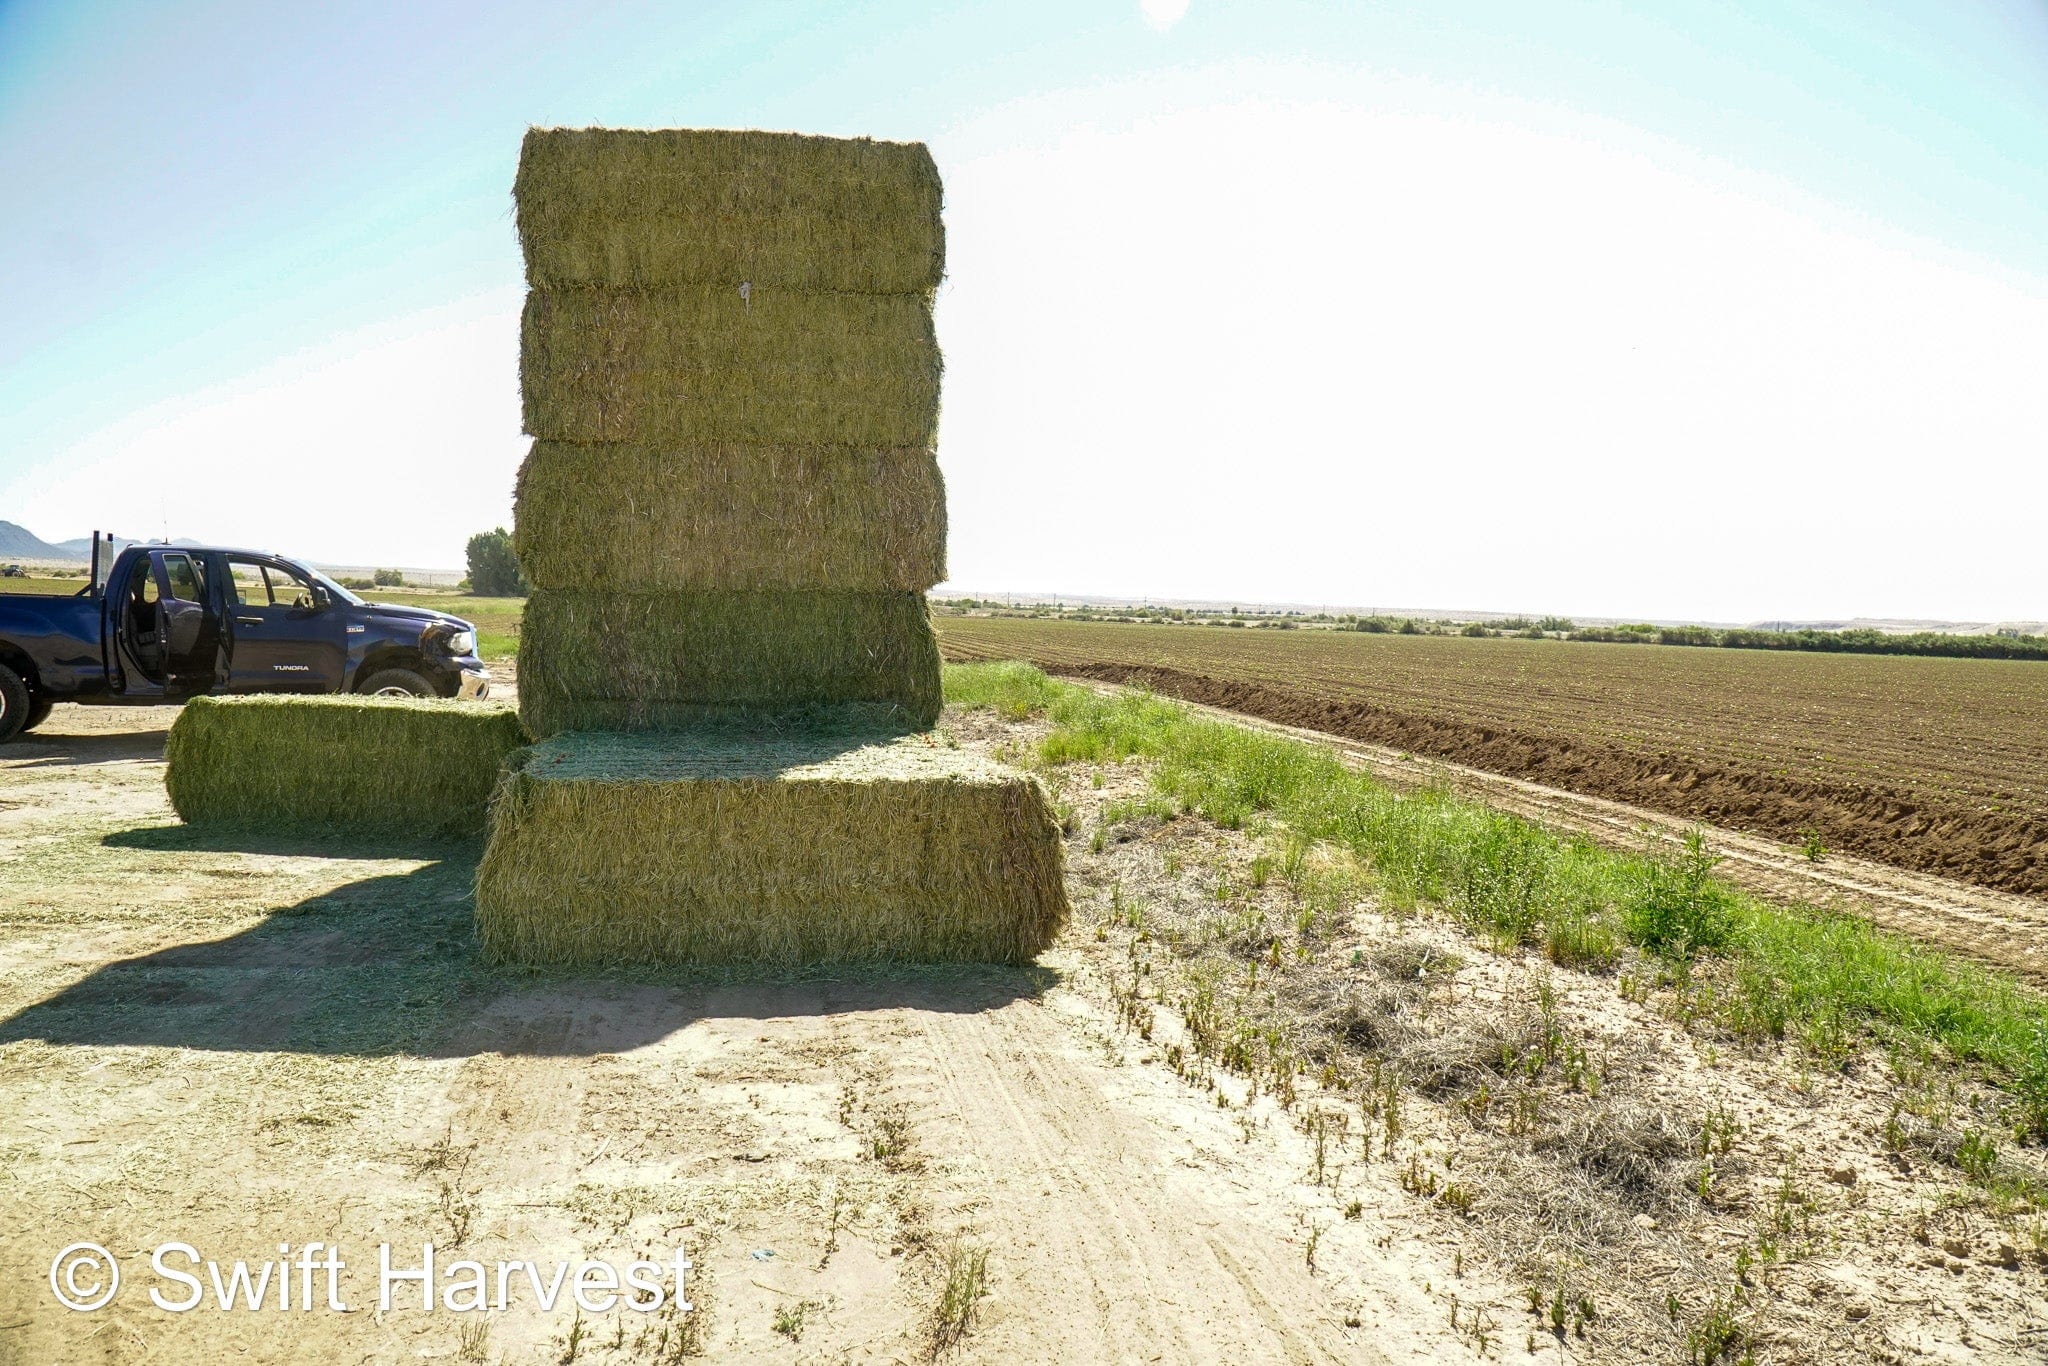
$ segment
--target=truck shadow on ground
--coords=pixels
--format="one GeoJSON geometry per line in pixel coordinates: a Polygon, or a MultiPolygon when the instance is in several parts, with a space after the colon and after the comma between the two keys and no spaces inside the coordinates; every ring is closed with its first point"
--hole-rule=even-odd
{"type": "Polygon", "coordinates": [[[162,759],[168,735],[168,726],[158,729],[65,733],[59,725],[19,736],[0,751],[5,768],[61,768],[115,762],[162,759]]]}
{"type": "Polygon", "coordinates": [[[248,930],[216,940],[185,944],[101,966],[76,984],[0,1022],[0,1044],[31,1039],[54,1045],[136,1046],[315,1055],[458,1057],[480,1054],[575,1056],[621,1052],[655,1042],[697,1020],[711,1018],[799,1018],[898,1008],[972,1014],[1043,993],[1057,978],[1046,968],[975,965],[837,967],[828,975],[633,969],[576,975],[488,965],[478,957],[471,903],[474,853],[429,864],[411,873],[366,879],[276,912],[248,930]]]}
{"type": "Polygon", "coordinates": [[[278,831],[174,823],[118,829],[100,840],[105,847],[160,853],[230,853],[357,860],[404,859],[466,862],[473,873],[480,851],[480,841],[429,834],[364,835],[359,833],[333,834],[285,827],[278,831]]]}

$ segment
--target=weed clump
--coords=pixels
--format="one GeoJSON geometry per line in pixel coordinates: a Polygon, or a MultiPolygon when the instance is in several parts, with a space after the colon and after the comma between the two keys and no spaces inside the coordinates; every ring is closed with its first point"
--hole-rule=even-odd
{"type": "Polygon", "coordinates": [[[1661,957],[1682,962],[1701,951],[1718,950],[1726,945],[1734,922],[1728,890],[1712,879],[1712,870],[1720,860],[1707,847],[1703,830],[1688,831],[1681,856],[1676,861],[1646,860],[1639,865],[1636,892],[1624,909],[1624,921],[1631,940],[1661,957]]]}

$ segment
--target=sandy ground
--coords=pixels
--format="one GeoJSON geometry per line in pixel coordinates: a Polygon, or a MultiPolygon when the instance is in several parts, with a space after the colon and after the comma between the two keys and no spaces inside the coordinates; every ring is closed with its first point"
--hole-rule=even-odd
{"type": "Polygon", "coordinates": [[[1442,1306],[1457,1272],[1442,1241],[1414,1235],[1398,1188],[1371,1190],[1351,1219],[1328,1214],[1329,1193],[1309,1181],[1308,1139],[1267,1101],[1229,1108],[1157,1064],[1153,1046],[1119,1028],[1095,942],[1082,924],[1036,971],[893,972],[799,981],[610,980],[493,973],[474,964],[468,898],[475,845],[388,850],[302,838],[208,842],[177,826],[161,790],[166,711],[67,708],[0,757],[0,1362],[418,1361],[919,1360],[934,1355],[934,1315],[950,1276],[985,1250],[988,1288],[972,1331],[945,1355],[964,1360],[1355,1361],[1469,1359],[1442,1306]],[[409,1282],[389,1310],[377,1307],[379,1244],[405,1269],[430,1241],[441,1261],[536,1262],[544,1282],[558,1261],[691,1258],[690,1310],[581,1312],[564,1291],[550,1313],[515,1266],[504,1312],[426,1311],[409,1282]],[[148,1302],[152,1286],[176,1302],[188,1291],[151,1268],[151,1251],[175,1240],[222,1265],[296,1256],[314,1240],[341,1248],[340,1310],[299,1307],[305,1285],[322,1298],[325,1272],[295,1282],[286,1308],[219,1310],[206,1267],[169,1255],[202,1279],[202,1307],[176,1314],[148,1302]],[[47,1277],[58,1250],[83,1240],[110,1250],[123,1278],[112,1304],[89,1314],[59,1307],[47,1277]]]}
{"type": "MultiPolygon", "coordinates": [[[[39,735],[0,750],[0,1363],[290,1361],[659,1362],[690,1358],[791,1361],[1687,1361],[1716,1324],[1736,1327],[1759,1362],[2038,1362],[2048,1350],[2048,1228],[1959,1174],[1961,1136],[1997,1134],[1996,1095],[1938,1059],[1740,1045],[1686,1018],[1681,997],[1638,976],[1555,971],[1528,953],[1494,953],[1445,923],[1350,902],[1311,936],[1267,834],[1127,814],[1147,790],[1142,764],[1048,772],[1067,811],[1074,925],[1037,968],[862,972],[815,978],[555,977],[479,966],[469,918],[476,844],[376,847],[298,834],[212,839],[178,826],[162,795],[166,711],[62,708],[39,735]],[[314,1239],[341,1248],[340,1309],[274,1306],[168,1312],[147,1297],[187,1293],[151,1268],[151,1251],[175,1240],[224,1265],[293,1256],[314,1239]],[[671,1264],[679,1248],[691,1259],[688,1313],[539,1303],[557,1261],[671,1264]],[[414,1268],[431,1241],[440,1266],[514,1264],[504,1311],[425,1310],[412,1283],[379,1309],[378,1246],[414,1268]],[[84,1240],[109,1249],[124,1279],[111,1305],[86,1314],[60,1308],[48,1277],[58,1251],[84,1240]],[[1251,1062],[1196,1057],[1190,1002],[1211,990],[1251,1062]],[[940,1305],[984,1254],[987,1290],[969,1333],[946,1342],[940,1305]],[[1525,1050],[1536,1010],[1550,1021],[1541,1059],[1525,1050]],[[1407,1088],[1381,1109],[1366,1074],[1407,1088]]],[[[1447,781],[1568,826],[1650,819],[1347,744],[1343,752],[1404,781],[1447,781]]],[[[971,748],[1025,754],[1043,726],[949,712],[943,724],[971,748]]],[[[1870,883],[1909,908],[1920,891],[1833,859],[1816,870],[1765,849],[1764,875],[1870,883]]],[[[2040,1176],[2038,1154],[2004,1143],[1999,1171],[2040,1176]]],[[[1940,914],[1916,923],[1956,944],[1940,914]]]]}

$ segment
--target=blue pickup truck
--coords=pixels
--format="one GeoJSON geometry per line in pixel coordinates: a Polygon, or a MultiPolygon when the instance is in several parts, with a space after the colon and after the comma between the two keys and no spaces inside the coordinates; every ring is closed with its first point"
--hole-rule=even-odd
{"type": "Polygon", "coordinates": [[[57,702],[135,705],[180,701],[201,694],[286,692],[485,697],[490,685],[472,624],[448,614],[406,606],[369,603],[299,561],[273,554],[231,548],[160,544],[130,546],[113,556],[103,577],[97,536],[89,585],[73,596],[0,593],[0,744],[42,723],[57,702]]]}

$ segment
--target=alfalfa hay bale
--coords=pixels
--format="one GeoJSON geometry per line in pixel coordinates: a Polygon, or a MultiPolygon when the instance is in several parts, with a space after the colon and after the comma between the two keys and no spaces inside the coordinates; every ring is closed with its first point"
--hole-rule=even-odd
{"type": "Polygon", "coordinates": [[[945,578],[945,486],[929,449],[814,446],[582,444],[536,441],[520,472],[515,505],[515,542],[524,576],[536,587],[627,590],[825,588],[853,591],[921,591],[945,578]]]}
{"type": "Polygon", "coordinates": [[[920,293],[936,288],[943,273],[942,189],[936,167],[923,144],[728,130],[531,129],[524,138],[514,195],[529,284],[644,289],[695,283],[759,285],[863,293],[920,293]]]}
{"type": "Polygon", "coordinates": [[[482,832],[487,805],[504,760],[528,741],[519,718],[509,707],[436,699],[342,696],[200,697],[185,705],[172,727],[166,747],[166,784],[173,807],[187,824],[405,835],[474,834],[482,832]]]}
{"type": "Polygon", "coordinates": [[[942,707],[939,657],[923,594],[802,591],[633,593],[537,589],[528,600],[521,629],[518,670],[521,712],[537,737],[568,730],[632,730],[669,728],[744,713],[775,714],[840,703],[858,703],[909,726],[931,726],[942,707]]]}
{"type": "Polygon", "coordinates": [[[1038,780],[926,736],[837,729],[773,732],[713,728],[674,734],[571,734],[541,743],[519,758],[493,803],[491,840],[479,873],[476,901],[480,942],[495,960],[541,964],[842,962],[872,960],[1023,962],[1048,945],[1067,919],[1059,830],[1038,780]]]}
{"type": "Polygon", "coordinates": [[[770,287],[683,287],[649,294],[583,289],[535,289],[528,293],[522,319],[521,368],[525,431],[537,438],[575,442],[741,442],[930,448],[935,439],[942,365],[926,296],[805,293],[770,287]]]}

